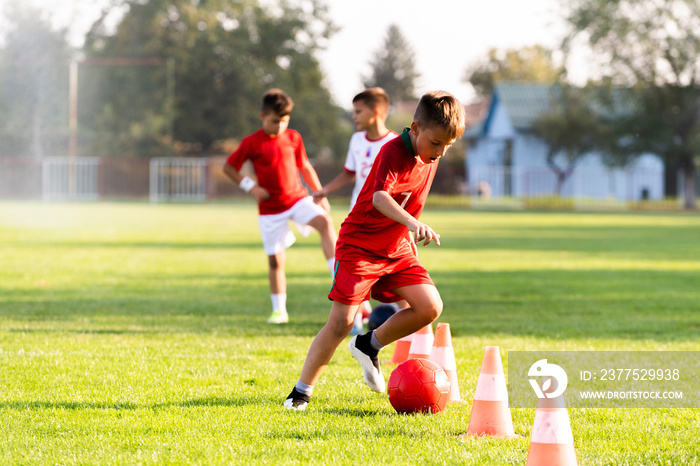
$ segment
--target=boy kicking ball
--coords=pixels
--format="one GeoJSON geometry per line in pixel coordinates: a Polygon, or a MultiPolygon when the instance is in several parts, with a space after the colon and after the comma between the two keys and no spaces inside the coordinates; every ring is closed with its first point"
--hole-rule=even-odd
{"type": "Polygon", "coordinates": [[[333,303],[328,320],[311,344],[298,381],[283,404],[288,409],[303,410],[307,407],[314,387],[338,346],[350,332],[358,306],[370,297],[382,302],[395,302],[405,298],[409,307],[396,313],[376,330],[351,338],[348,349],[362,367],[364,381],[375,392],[385,392],[385,384],[377,354],[383,347],[432,323],[442,313],[442,300],[428,273],[415,255],[409,230],[417,242],[440,244],[439,235],[429,226],[419,221],[439,160],[464,131],[464,109],[455,97],[446,92],[436,91],[423,95],[418,104],[411,125],[398,137],[383,146],[360,193],[357,202],[341,227],[336,247],[334,280],[329,296],[333,303]]]}

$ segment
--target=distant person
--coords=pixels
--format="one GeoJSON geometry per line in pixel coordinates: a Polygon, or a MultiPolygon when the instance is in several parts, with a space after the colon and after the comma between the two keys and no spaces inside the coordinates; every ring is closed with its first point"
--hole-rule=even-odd
{"type": "Polygon", "coordinates": [[[289,96],[279,89],[273,89],[264,94],[260,115],[262,128],[243,139],[239,147],[228,157],[223,169],[224,173],[242,189],[256,198],[259,212],[259,224],[264,250],[268,257],[272,313],[268,319],[269,323],[278,324],[288,322],[285,266],[287,249],[297,240],[289,226],[289,221],[293,222],[302,235],[308,236],[312,228],[317,230],[321,237],[321,247],[331,274],[333,274],[336,236],[330,213],[330,207],[326,198],[315,202],[300,181],[299,173],[313,191],[321,189],[321,184],[315,171],[308,159],[302,139],[298,132],[287,128],[294,103],[289,96]],[[257,181],[240,173],[243,164],[247,159],[252,162],[257,181]]]}
{"type": "Polygon", "coordinates": [[[418,259],[408,232],[412,232],[416,242],[440,244],[440,236],[429,226],[419,221],[439,160],[465,129],[464,109],[457,99],[449,93],[438,91],[423,95],[418,104],[411,125],[398,137],[383,146],[353,209],[341,226],[336,249],[336,271],[329,297],[333,302],[328,321],[311,343],[299,379],[283,404],[287,409],[302,410],[306,408],[315,385],[340,343],[350,333],[358,306],[370,296],[382,302],[395,302],[404,298],[410,307],[397,312],[375,330],[352,338],[349,343],[349,351],[361,365],[365,382],[375,392],[384,392],[386,388],[377,353],[387,345],[432,323],[442,312],[442,300],[430,276],[418,259]]]}
{"type": "MultiPolygon", "coordinates": [[[[352,210],[379,151],[384,144],[398,136],[394,131],[387,129],[386,124],[390,104],[389,97],[383,89],[378,87],[366,89],[355,96],[352,101],[353,109],[353,114],[352,118],[358,131],[353,134],[351,138],[343,170],[330,182],[318,191],[313,193],[314,200],[318,202],[329,194],[353,182],[354,186],[350,203],[350,210],[352,210]]],[[[363,318],[367,318],[372,310],[369,301],[364,301],[357,313],[351,335],[360,334],[363,330],[363,318]]]]}

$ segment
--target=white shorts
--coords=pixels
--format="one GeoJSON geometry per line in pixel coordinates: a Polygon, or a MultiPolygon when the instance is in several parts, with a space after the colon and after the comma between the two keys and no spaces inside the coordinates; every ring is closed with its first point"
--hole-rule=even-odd
{"type": "Polygon", "coordinates": [[[258,219],[264,250],[268,256],[274,255],[288,248],[294,243],[296,239],[289,225],[290,219],[302,235],[306,237],[313,231],[312,227],[308,226],[308,223],[319,215],[324,215],[326,212],[323,208],[314,202],[312,196],[307,196],[296,203],[288,210],[278,214],[264,215],[260,215],[258,219]]]}

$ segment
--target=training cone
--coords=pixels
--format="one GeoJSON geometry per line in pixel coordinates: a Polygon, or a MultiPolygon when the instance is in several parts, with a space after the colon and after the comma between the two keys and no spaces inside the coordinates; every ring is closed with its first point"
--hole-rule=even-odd
{"type": "Polygon", "coordinates": [[[449,323],[438,323],[436,327],[433,345],[430,356],[430,361],[437,363],[445,372],[450,382],[451,387],[448,402],[462,402],[457,375],[457,371],[455,358],[449,323]]]}
{"type": "Polygon", "coordinates": [[[408,356],[408,359],[417,359],[415,358],[429,359],[433,344],[434,337],[433,333],[432,324],[429,324],[424,327],[413,334],[408,356]]]}
{"type": "Polygon", "coordinates": [[[508,395],[502,363],[498,346],[486,346],[474,397],[468,429],[466,435],[472,435],[479,436],[486,435],[510,438],[518,438],[515,434],[508,402],[508,395]]]}
{"type": "Polygon", "coordinates": [[[396,341],[391,363],[397,365],[407,361],[410,350],[413,334],[411,334],[396,341]]]}
{"type": "Polygon", "coordinates": [[[563,396],[550,399],[546,398],[538,400],[529,447],[527,462],[527,466],[542,466],[549,465],[563,466],[578,465],[577,461],[569,418],[563,396]]]}

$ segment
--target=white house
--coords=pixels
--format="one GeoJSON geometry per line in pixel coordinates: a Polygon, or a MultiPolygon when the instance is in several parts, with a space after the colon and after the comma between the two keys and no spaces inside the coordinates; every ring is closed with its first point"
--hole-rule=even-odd
{"type": "MultiPolygon", "coordinates": [[[[652,154],[644,154],[628,166],[621,168],[610,168],[604,164],[600,155],[593,152],[579,159],[564,184],[557,189],[557,175],[546,164],[548,145],[532,133],[532,123],[543,113],[550,109],[552,86],[544,84],[511,82],[496,85],[487,110],[462,136],[468,141],[466,162],[467,180],[470,193],[480,195],[523,197],[550,196],[560,193],[562,197],[570,197],[594,199],[615,199],[625,201],[647,199],[662,199],[664,194],[664,167],[660,158],[652,154]]],[[[566,168],[568,164],[562,155],[555,159],[559,167],[566,168]]]]}

